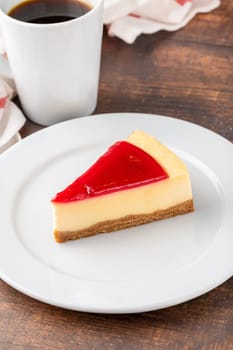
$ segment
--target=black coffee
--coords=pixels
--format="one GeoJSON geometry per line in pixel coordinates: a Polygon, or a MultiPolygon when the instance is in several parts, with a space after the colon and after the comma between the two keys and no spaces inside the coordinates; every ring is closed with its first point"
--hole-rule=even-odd
{"type": "Polygon", "coordinates": [[[66,21],[80,17],[88,12],[92,9],[92,6],[86,2],[78,0],[28,0],[22,2],[13,8],[9,11],[8,15],[18,20],[31,23],[37,23],[44,24],[62,22],[66,21]]]}

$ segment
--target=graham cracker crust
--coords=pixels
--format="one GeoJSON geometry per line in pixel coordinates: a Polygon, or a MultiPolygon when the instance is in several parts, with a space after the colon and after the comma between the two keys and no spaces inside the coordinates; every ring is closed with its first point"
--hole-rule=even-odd
{"type": "Polygon", "coordinates": [[[157,211],[150,214],[134,215],[130,215],[116,220],[111,220],[98,223],[88,228],[82,230],[74,231],[54,231],[54,235],[56,242],[61,243],[69,240],[73,240],[91,236],[102,233],[106,233],[115,231],[131,227],[140,225],[154,221],[176,216],[179,215],[194,211],[193,200],[189,200],[174,206],[167,208],[169,209],[161,210],[157,211]]]}

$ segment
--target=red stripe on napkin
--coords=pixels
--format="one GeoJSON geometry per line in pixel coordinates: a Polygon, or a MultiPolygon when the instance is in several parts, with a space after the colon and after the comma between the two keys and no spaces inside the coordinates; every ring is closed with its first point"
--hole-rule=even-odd
{"type": "Polygon", "coordinates": [[[184,4],[188,2],[192,2],[192,0],[176,0],[177,3],[183,6],[184,4]]]}
{"type": "Polygon", "coordinates": [[[137,18],[141,18],[141,16],[137,14],[133,13],[129,13],[129,16],[137,18]]]}
{"type": "Polygon", "coordinates": [[[6,104],[7,98],[8,97],[3,97],[1,98],[0,99],[0,108],[4,108],[6,104]]]}

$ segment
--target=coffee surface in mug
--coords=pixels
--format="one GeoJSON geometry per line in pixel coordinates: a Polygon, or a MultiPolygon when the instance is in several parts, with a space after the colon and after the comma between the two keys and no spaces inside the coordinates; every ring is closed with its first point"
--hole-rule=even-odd
{"type": "Polygon", "coordinates": [[[46,24],[62,22],[74,19],[82,16],[89,12],[92,8],[92,6],[86,2],[78,0],[28,0],[20,3],[10,10],[8,13],[9,16],[22,21],[30,23],[46,24]]]}

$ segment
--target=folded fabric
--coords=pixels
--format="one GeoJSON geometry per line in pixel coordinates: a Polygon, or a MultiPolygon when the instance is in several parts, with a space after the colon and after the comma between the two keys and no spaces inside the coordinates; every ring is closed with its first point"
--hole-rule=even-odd
{"type": "Polygon", "coordinates": [[[3,78],[0,78],[0,154],[8,148],[15,143],[20,140],[19,130],[21,129],[24,124],[26,119],[21,111],[11,100],[14,95],[14,91],[3,78]]]}
{"type": "Polygon", "coordinates": [[[104,5],[104,22],[108,27],[108,34],[111,36],[116,36],[128,43],[133,43],[140,34],[151,34],[161,30],[174,31],[183,27],[198,13],[203,13],[208,12],[216,8],[220,5],[220,0],[105,0],[104,5]]]}

